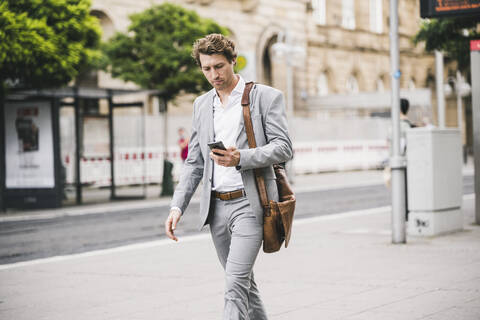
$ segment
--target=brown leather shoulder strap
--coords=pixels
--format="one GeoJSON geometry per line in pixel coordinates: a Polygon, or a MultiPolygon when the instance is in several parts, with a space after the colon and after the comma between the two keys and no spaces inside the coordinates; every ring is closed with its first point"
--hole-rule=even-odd
{"type": "MultiPolygon", "coordinates": [[[[241,102],[243,109],[244,123],[246,131],[249,148],[256,148],[256,144],[251,117],[250,108],[250,102],[249,95],[252,88],[254,84],[253,82],[246,83],[241,102]]],[[[260,198],[262,205],[265,209],[269,207],[269,203],[264,178],[262,173],[262,169],[258,168],[253,170],[254,171],[260,198]]]]}
{"type": "Polygon", "coordinates": [[[253,86],[253,82],[248,82],[250,83],[246,83],[241,102],[242,103],[243,111],[244,123],[246,131],[249,148],[256,148],[256,142],[254,134],[253,127],[251,119],[249,95],[251,90],[253,86]]]}
{"type": "Polygon", "coordinates": [[[245,88],[243,93],[241,102],[242,106],[249,106],[250,102],[249,95],[252,88],[254,84],[254,82],[249,82],[245,84],[245,88]]]}

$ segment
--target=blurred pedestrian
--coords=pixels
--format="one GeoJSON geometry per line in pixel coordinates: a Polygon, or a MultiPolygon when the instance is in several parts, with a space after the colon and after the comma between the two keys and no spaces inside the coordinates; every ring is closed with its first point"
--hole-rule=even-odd
{"type": "MultiPolygon", "coordinates": [[[[401,141],[401,155],[406,157],[407,153],[407,145],[406,132],[411,128],[417,127],[408,119],[409,104],[409,100],[402,98],[400,101],[400,119],[401,141]]],[[[407,171],[407,167],[405,167],[405,195],[406,221],[408,221],[409,212],[408,207],[408,188],[407,171]]]]}
{"type": "Polygon", "coordinates": [[[182,127],[181,126],[178,130],[179,140],[178,139],[178,144],[180,148],[180,155],[183,163],[187,158],[188,154],[188,147],[189,141],[188,137],[186,137],[185,133],[185,129],[182,127]]]}
{"type": "MultiPolygon", "coordinates": [[[[410,129],[416,127],[408,118],[409,105],[409,100],[402,98],[400,100],[400,155],[406,158],[407,152],[407,145],[406,132],[410,129]]],[[[390,188],[391,182],[391,170],[390,166],[386,166],[383,175],[386,186],[390,188]]],[[[405,190],[406,212],[406,219],[408,222],[408,197],[407,174],[407,168],[405,168],[405,190]]],[[[388,146],[389,144],[390,156],[392,153],[392,142],[391,144],[392,131],[390,127],[389,134],[387,140],[388,146]]]]}
{"type": "Polygon", "coordinates": [[[400,128],[401,140],[400,138],[401,146],[401,155],[404,156],[406,155],[407,146],[406,139],[406,132],[408,129],[416,127],[409,119],[408,117],[409,107],[410,105],[408,100],[404,98],[400,98],[400,128]]]}
{"type": "Polygon", "coordinates": [[[192,54],[213,89],[196,99],[194,103],[194,116],[189,153],[172,200],[170,213],[165,223],[166,234],[170,239],[177,240],[174,231],[194,192],[203,176],[203,191],[201,199],[199,228],[209,223],[211,234],[218,257],[225,271],[226,285],[224,296],[224,320],[266,320],[267,317],[252,270],[263,240],[263,211],[256,185],[254,168],[262,168],[268,195],[273,200],[278,201],[278,192],[272,165],[288,161],[292,156],[292,145],[288,134],[283,95],[280,91],[264,85],[254,84],[246,84],[242,77],[233,72],[237,56],[234,43],[220,34],[211,34],[195,42],[192,54]],[[257,147],[249,149],[242,113],[242,94],[251,88],[250,95],[252,120],[256,135],[257,147]],[[223,142],[225,149],[217,148],[209,149],[208,144],[214,141],[218,143],[223,142]]]}

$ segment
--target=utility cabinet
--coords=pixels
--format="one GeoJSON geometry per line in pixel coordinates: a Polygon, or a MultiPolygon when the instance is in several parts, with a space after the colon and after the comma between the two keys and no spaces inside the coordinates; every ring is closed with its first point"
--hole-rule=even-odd
{"type": "Polygon", "coordinates": [[[431,236],[461,230],[463,226],[463,214],[461,209],[463,192],[462,163],[462,147],[460,131],[456,129],[414,128],[407,131],[407,176],[408,206],[409,212],[408,231],[409,235],[418,235],[431,236]]]}

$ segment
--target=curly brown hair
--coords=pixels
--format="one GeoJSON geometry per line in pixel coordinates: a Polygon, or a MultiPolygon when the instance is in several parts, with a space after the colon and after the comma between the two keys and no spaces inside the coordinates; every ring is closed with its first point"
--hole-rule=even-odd
{"type": "Polygon", "coordinates": [[[237,53],[235,51],[235,46],[234,42],[230,40],[221,34],[217,34],[213,33],[208,35],[203,38],[196,40],[193,45],[192,56],[197,64],[197,65],[201,67],[200,54],[204,54],[208,55],[219,54],[224,56],[230,63],[237,57],[237,53]]]}

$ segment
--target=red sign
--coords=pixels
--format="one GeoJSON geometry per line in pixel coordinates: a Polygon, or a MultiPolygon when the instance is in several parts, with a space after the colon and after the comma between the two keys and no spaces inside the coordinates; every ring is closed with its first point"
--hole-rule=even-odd
{"type": "Polygon", "coordinates": [[[470,43],[470,50],[473,51],[480,51],[480,40],[471,40],[470,43]]]}

